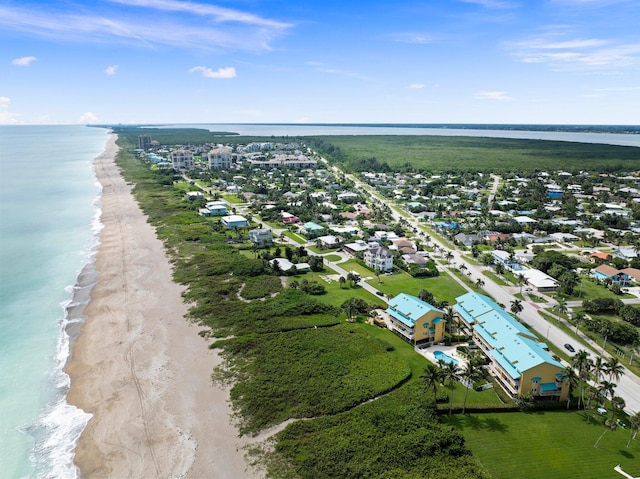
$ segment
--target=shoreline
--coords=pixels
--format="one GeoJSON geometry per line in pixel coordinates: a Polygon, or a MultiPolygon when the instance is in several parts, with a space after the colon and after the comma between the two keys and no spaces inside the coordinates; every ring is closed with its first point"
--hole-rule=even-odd
{"type": "Polygon", "coordinates": [[[82,312],[85,319],[76,337],[71,333],[71,353],[65,369],[71,381],[67,402],[92,415],[75,448],[75,461],[80,477],[186,477],[233,478],[256,477],[256,470],[250,471],[243,452],[248,440],[239,437],[233,423],[228,391],[212,384],[210,375],[221,359],[198,334],[198,326],[188,323],[185,317],[187,309],[180,296],[184,288],[173,281],[171,268],[162,243],[140,209],[115,163],[117,135],[110,133],[103,152],[94,160],[95,174],[102,187],[102,202],[100,240],[94,266],[97,276],[90,293],[90,300],[82,312]]]}

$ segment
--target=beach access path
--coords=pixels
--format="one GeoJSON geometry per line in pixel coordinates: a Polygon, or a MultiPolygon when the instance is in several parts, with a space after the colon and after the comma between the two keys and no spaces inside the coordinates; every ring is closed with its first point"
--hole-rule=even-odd
{"type": "Polygon", "coordinates": [[[178,477],[236,478],[261,477],[261,472],[248,468],[244,453],[245,440],[240,438],[232,422],[228,391],[211,383],[210,375],[221,360],[215,351],[209,350],[207,341],[198,335],[199,328],[185,320],[187,309],[181,298],[183,288],[172,281],[172,271],[162,243],[140,209],[114,161],[117,152],[116,135],[110,134],[105,151],[95,161],[96,176],[102,185],[102,203],[100,245],[96,260],[97,282],[91,292],[91,301],[84,312],[87,318],[74,344],[67,371],[72,379],[68,399],[70,403],[93,415],[80,438],[75,459],[81,477],[143,478],[178,477]]]}

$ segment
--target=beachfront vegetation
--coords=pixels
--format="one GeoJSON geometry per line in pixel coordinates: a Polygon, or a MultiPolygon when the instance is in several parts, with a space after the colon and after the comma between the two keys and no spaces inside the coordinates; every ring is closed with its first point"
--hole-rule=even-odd
{"type": "Polygon", "coordinates": [[[334,475],[340,477],[449,477],[452,469],[460,479],[484,477],[482,470],[470,455],[460,434],[440,424],[433,406],[433,397],[424,392],[420,376],[426,360],[405,343],[396,349],[399,340],[389,332],[361,322],[346,323],[347,312],[338,307],[353,297],[364,298],[356,284],[344,289],[335,280],[325,295],[311,296],[298,287],[282,286],[278,274],[265,259],[245,254],[235,246],[236,234],[222,228],[216,218],[200,217],[191,203],[184,201],[184,189],[173,187],[179,176],[169,170],[153,169],[132,156],[137,137],[120,134],[119,143],[123,148],[117,160],[127,181],[135,184],[134,194],[167,248],[174,266],[174,279],[185,286],[184,298],[190,305],[189,318],[202,327],[201,336],[214,339],[213,346],[220,349],[225,365],[214,374],[216,380],[230,381],[232,401],[242,433],[254,433],[292,418],[316,418],[292,423],[276,438],[276,450],[266,461],[280,466],[270,470],[272,475],[315,477],[334,475]],[[340,293],[340,298],[328,298],[333,288],[340,293]]]}

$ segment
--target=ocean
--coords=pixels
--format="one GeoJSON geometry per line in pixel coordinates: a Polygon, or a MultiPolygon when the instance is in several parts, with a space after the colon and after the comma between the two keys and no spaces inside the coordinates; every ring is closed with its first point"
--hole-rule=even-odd
{"type": "MultiPolygon", "coordinates": [[[[100,188],[95,178],[92,162],[103,150],[107,139],[107,129],[81,126],[0,126],[0,478],[73,478],[78,475],[72,461],[75,445],[90,416],[65,402],[69,381],[63,370],[69,354],[69,341],[77,332],[95,275],[93,264],[100,228],[100,188]]],[[[386,127],[209,124],[199,126],[213,130],[235,131],[245,135],[380,134],[451,134],[474,136],[521,137],[640,146],[640,135],[560,132],[514,132],[506,130],[454,131],[441,129],[386,127]]],[[[197,125],[176,125],[190,128],[197,125]]]]}
{"type": "Polygon", "coordinates": [[[62,372],[69,353],[69,331],[81,318],[82,304],[88,300],[87,287],[78,287],[81,282],[90,284],[93,277],[91,270],[99,229],[99,208],[100,188],[95,178],[92,160],[104,150],[108,130],[81,126],[0,126],[0,453],[0,476],[8,478],[69,478],[78,476],[72,462],[76,440],[91,416],[67,404],[65,399],[70,379],[62,372]]]}

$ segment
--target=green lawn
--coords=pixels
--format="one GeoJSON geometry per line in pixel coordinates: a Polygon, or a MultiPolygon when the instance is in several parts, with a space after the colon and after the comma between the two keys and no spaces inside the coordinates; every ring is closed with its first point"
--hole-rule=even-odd
{"type": "Polygon", "coordinates": [[[233,194],[226,194],[221,196],[230,203],[235,204],[240,204],[244,203],[244,200],[233,194]]]}
{"type": "Polygon", "coordinates": [[[421,289],[426,289],[432,293],[438,301],[446,301],[450,304],[455,304],[455,298],[466,293],[465,289],[451,277],[447,274],[441,274],[440,276],[432,278],[413,278],[408,273],[402,272],[391,275],[385,275],[379,276],[382,284],[378,284],[378,279],[374,278],[368,281],[369,284],[391,296],[395,296],[401,293],[405,293],[417,296],[421,289]]]}
{"type": "Polygon", "coordinates": [[[286,230],[282,233],[286,236],[299,244],[305,244],[307,241],[301,236],[297,234],[287,230],[286,230]]]}
{"type": "Polygon", "coordinates": [[[616,295],[604,286],[593,282],[587,279],[581,278],[581,284],[575,288],[573,296],[565,297],[565,300],[591,300],[597,298],[614,298],[618,299],[629,298],[633,298],[634,296],[629,294],[621,295],[616,295]]]}
{"type": "Polygon", "coordinates": [[[324,257],[327,261],[336,262],[336,261],[340,261],[342,258],[340,255],[336,254],[325,254],[324,257]]]}
{"type": "Polygon", "coordinates": [[[587,423],[583,411],[554,411],[527,413],[496,413],[441,416],[443,421],[459,429],[463,434],[475,458],[497,479],[536,479],[559,478],[594,479],[622,477],[612,470],[619,463],[626,472],[634,476],[640,476],[640,440],[632,441],[630,448],[625,448],[630,431],[621,429],[606,434],[597,448],[592,447],[604,429],[601,416],[591,423],[587,423]]]}
{"type": "Polygon", "coordinates": [[[353,271],[359,274],[363,278],[371,277],[375,277],[375,273],[364,266],[360,264],[354,259],[351,259],[339,264],[340,267],[348,272],[353,271]]]}
{"type": "Polygon", "coordinates": [[[310,281],[317,280],[326,287],[327,294],[313,297],[326,304],[334,305],[338,307],[347,300],[353,297],[359,298],[371,303],[375,304],[380,307],[386,308],[386,304],[377,296],[370,293],[366,290],[360,287],[351,288],[347,281],[341,289],[339,281],[325,281],[323,278],[327,276],[337,274],[333,270],[326,266],[324,271],[315,273],[311,272],[294,276],[287,278],[287,284],[294,280],[299,282],[303,279],[310,281]]]}

